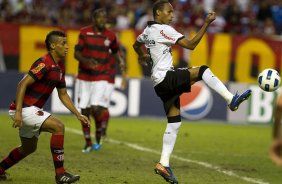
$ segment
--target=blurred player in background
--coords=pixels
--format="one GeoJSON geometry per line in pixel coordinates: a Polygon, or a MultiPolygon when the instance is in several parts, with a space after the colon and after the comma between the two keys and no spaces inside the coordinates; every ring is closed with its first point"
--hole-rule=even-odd
{"type": "Polygon", "coordinates": [[[273,137],[272,144],[270,150],[270,156],[273,162],[279,166],[282,166],[282,143],[281,128],[282,110],[282,94],[280,91],[280,95],[279,93],[276,104],[274,108],[273,125],[273,137]]]}
{"type": "MultiPolygon", "coordinates": [[[[109,120],[109,113],[108,109],[109,105],[110,95],[113,90],[111,68],[110,60],[111,55],[113,56],[115,61],[117,61],[121,69],[122,76],[125,77],[125,64],[119,53],[119,45],[115,33],[106,28],[107,18],[106,11],[103,9],[98,9],[93,12],[92,16],[93,24],[82,28],[80,31],[78,43],[75,47],[75,57],[79,62],[79,69],[77,79],[79,90],[79,97],[78,106],[81,110],[82,114],[88,117],[92,115],[95,121],[96,129],[95,135],[96,139],[96,143],[92,145],[92,142],[90,134],[90,127],[86,126],[82,123],[82,127],[86,143],[84,149],[81,151],[87,153],[93,149],[98,151],[101,147],[101,139],[105,132],[108,120],[109,120]]],[[[125,78],[123,79],[122,86],[125,82],[125,78]]]]}
{"type": "Polygon", "coordinates": [[[66,89],[64,60],[68,50],[68,46],[65,33],[60,31],[51,31],[46,37],[45,43],[48,53],[33,63],[28,73],[18,84],[16,95],[16,100],[10,106],[9,114],[14,121],[13,126],[15,128],[19,127],[19,134],[21,141],[21,145],[13,149],[7,157],[0,162],[0,180],[6,180],[6,176],[5,171],[36,150],[39,135],[42,131],[52,133],[50,142],[50,146],[56,174],[55,179],[57,183],[73,183],[81,178],[77,175],[73,175],[65,171],[64,166],[64,125],[61,121],[42,109],[54,89],[57,88],[58,94],[61,101],[70,111],[76,115],[77,119],[87,126],[89,126],[89,122],[86,116],[80,114],[75,107],[68,94],[66,89]]]}
{"type": "Polygon", "coordinates": [[[153,6],[153,11],[154,21],[149,21],[147,26],[137,39],[133,46],[138,56],[139,63],[147,65],[147,64],[152,62],[152,74],[151,76],[156,94],[160,97],[163,103],[167,118],[168,123],[163,138],[163,147],[160,162],[155,167],[155,172],[160,175],[168,182],[177,184],[178,182],[174,176],[169,163],[170,156],[173,150],[181,123],[180,108],[180,95],[185,92],[190,92],[191,86],[196,82],[202,80],[225,99],[229,105],[230,110],[234,111],[238,109],[239,105],[251,95],[251,91],[249,89],[241,95],[235,94],[234,96],[217,77],[212,72],[207,66],[173,69],[172,51],[171,46],[173,44],[177,44],[184,48],[193,50],[197,46],[207,29],[210,23],[215,20],[215,12],[209,12],[205,19],[205,22],[197,34],[190,40],[186,38],[169,25],[172,21],[174,17],[174,10],[171,4],[166,0],[159,0],[153,6]],[[143,44],[147,48],[148,54],[145,53],[142,48],[143,44]]]}

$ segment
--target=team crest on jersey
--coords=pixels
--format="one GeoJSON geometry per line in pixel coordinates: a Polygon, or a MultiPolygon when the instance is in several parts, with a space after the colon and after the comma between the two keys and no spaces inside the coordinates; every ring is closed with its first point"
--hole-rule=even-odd
{"type": "Polygon", "coordinates": [[[45,115],[44,114],[44,112],[42,111],[38,111],[37,110],[36,115],[41,116],[45,115]]]}
{"type": "Polygon", "coordinates": [[[40,70],[41,72],[41,69],[45,67],[45,64],[44,63],[40,63],[40,64],[31,70],[31,71],[33,74],[37,74],[40,70]]]}
{"type": "Polygon", "coordinates": [[[107,38],[104,42],[105,47],[106,46],[109,46],[110,44],[110,40],[108,39],[107,38]]]}

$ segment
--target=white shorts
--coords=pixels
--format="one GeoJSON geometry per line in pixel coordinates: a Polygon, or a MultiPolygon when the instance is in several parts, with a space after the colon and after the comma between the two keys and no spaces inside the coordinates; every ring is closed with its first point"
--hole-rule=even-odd
{"type": "Polygon", "coordinates": [[[112,83],[107,83],[106,89],[104,95],[104,96],[101,100],[100,106],[107,108],[110,106],[111,96],[114,89],[114,84],[112,83]]]}
{"type": "Polygon", "coordinates": [[[91,81],[87,81],[76,79],[76,87],[78,88],[77,93],[78,103],[78,107],[84,109],[90,106],[90,102],[91,92],[92,94],[91,89],[92,82],[91,81]]]}
{"type": "Polygon", "coordinates": [[[105,96],[104,96],[106,92],[108,83],[107,81],[95,81],[93,82],[81,80],[77,80],[78,84],[79,85],[77,85],[79,89],[78,92],[78,106],[79,108],[84,109],[91,106],[101,106],[106,107],[105,104],[105,96]]]}
{"type": "MultiPolygon", "coordinates": [[[[22,108],[22,113],[23,123],[21,127],[19,129],[19,135],[26,138],[39,137],[40,131],[40,129],[42,125],[45,121],[51,114],[35,106],[30,106],[32,107],[28,107],[22,108]]],[[[12,119],[14,120],[15,110],[9,110],[9,114],[12,119]]]]}

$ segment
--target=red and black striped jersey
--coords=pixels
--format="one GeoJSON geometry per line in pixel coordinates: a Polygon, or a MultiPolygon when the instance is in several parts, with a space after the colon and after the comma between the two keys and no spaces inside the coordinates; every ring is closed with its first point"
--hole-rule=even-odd
{"type": "Polygon", "coordinates": [[[86,64],[79,62],[78,80],[79,79],[88,81],[109,80],[109,70],[108,72],[109,64],[109,58],[111,53],[108,51],[110,50],[114,53],[118,52],[119,47],[115,33],[107,29],[102,32],[96,32],[92,26],[88,26],[81,29],[80,31],[78,43],[75,47],[75,51],[80,51],[83,56],[87,58],[92,58],[98,61],[98,67],[92,68],[86,64]]]}
{"type": "Polygon", "coordinates": [[[117,63],[115,58],[112,54],[109,59],[109,67],[108,72],[109,70],[109,78],[108,82],[111,83],[115,83],[115,76],[117,72],[116,66],[117,68],[117,63]]]}
{"type": "Polygon", "coordinates": [[[32,64],[32,65],[28,73],[35,81],[34,83],[27,87],[23,102],[23,107],[32,106],[36,106],[40,108],[42,108],[48,99],[55,87],[59,89],[60,88],[64,88],[66,87],[65,78],[65,70],[64,61],[59,62],[58,64],[56,63],[55,62],[50,54],[46,54],[46,55],[40,58],[32,64]]]}

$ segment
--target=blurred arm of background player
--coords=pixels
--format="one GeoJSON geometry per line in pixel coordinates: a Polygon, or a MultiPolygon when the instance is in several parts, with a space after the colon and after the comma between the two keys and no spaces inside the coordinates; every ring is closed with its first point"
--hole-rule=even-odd
{"type": "Polygon", "coordinates": [[[272,134],[273,132],[273,138],[270,150],[270,157],[274,163],[280,166],[282,166],[282,146],[281,127],[282,109],[282,93],[280,93],[277,99],[276,106],[274,107],[273,120],[273,129],[272,134]]]}
{"type": "Polygon", "coordinates": [[[125,63],[126,52],[125,47],[124,49],[121,45],[121,47],[117,53],[113,54],[113,55],[115,59],[118,63],[120,68],[122,78],[121,85],[121,90],[125,90],[127,87],[127,76],[126,72],[127,68],[126,61],[125,63]]]}
{"type": "Polygon", "coordinates": [[[97,66],[98,62],[93,58],[87,58],[83,56],[82,55],[80,51],[76,50],[74,54],[75,59],[79,60],[78,61],[86,64],[90,67],[95,68],[97,66]]]}

